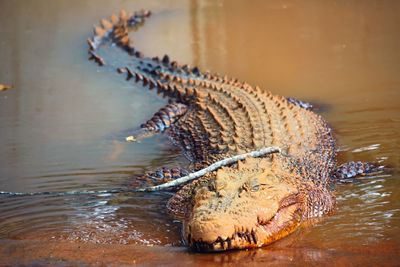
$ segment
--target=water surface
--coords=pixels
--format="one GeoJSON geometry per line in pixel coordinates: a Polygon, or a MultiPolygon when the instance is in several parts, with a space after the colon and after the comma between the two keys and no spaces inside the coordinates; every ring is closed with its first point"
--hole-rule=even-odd
{"type": "Polygon", "coordinates": [[[400,183],[398,174],[400,141],[400,37],[398,33],[400,2],[392,1],[181,1],[21,1],[1,0],[0,5],[0,83],[12,84],[15,89],[0,93],[0,191],[25,192],[86,190],[99,190],[129,186],[138,175],[161,166],[185,166],[187,162],[165,137],[156,136],[137,144],[128,144],[115,141],[112,136],[120,131],[139,125],[167,102],[140,87],[126,82],[118,75],[87,61],[87,39],[93,26],[99,19],[123,8],[130,10],[151,9],[154,14],[142,29],[134,35],[134,44],[149,56],[167,54],[178,61],[232,76],[282,95],[294,97],[320,104],[322,114],[334,128],[339,148],[339,162],[357,160],[382,162],[392,167],[392,174],[367,178],[358,183],[337,186],[338,209],[335,213],[310,227],[305,227],[289,237],[266,248],[256,250],[204,255],[190,253],[183,246],[180,237],[180,223],[167,215],[165,205],[170,193],[142,194],[101,194],[70,196],[50,196],[0,197],[0,258],[11,264],[44,265],[129,264],[253,264],[288,265],[321,264],[336,265],[363,264],[396,265],[400,246],[400,183]]]}

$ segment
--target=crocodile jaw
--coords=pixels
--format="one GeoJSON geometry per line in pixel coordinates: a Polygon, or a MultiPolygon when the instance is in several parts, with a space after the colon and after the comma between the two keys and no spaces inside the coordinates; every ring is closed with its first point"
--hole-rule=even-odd
{"type": "Polygon", "coordinates": [[[288,206],[280,207],[270,219],[263,221],[256,214],[253,218],[249,217],[244,221],[239,222],[247,226],[240,226],[230,221],[227,215],[220,218],[215,218],[204,223],[198,220],[189,220],[184,222],[184,235],[186,243],[195,251],[204,252],[215,252],[236,249],[245,249],[265,246],[288,235],[297,229],[301,222],[303,204],[299,203],[293,203],[288,206]],[[248,225],[254,225],[251,227],[248,225]]]}

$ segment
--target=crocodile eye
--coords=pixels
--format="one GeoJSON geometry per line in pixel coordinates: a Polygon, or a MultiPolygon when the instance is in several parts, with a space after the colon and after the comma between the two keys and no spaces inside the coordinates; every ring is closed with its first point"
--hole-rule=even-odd
{"type": "Polygon", "coordinates": [[[249,192],[255,192],[259,191],[260,187],[260,185],[256,182],[251,181],[249,182],[244,183],[240,189],[239,190],[240,192],[244,191],[249,192]]]}
{"type": "Polygon", "coordinates": [[[253,185],[251,188],[251,192],[255,192],[259,191],[260,187],[260,186],[258,183],[257,185],[253,185]]]}
{"type": "Polygon", "coordinates": [[[250,189],[252,192],[256,192],[259,191],[260,187],[260,185],[257,178],[253,178],[255,179],[251,179],[250,182],[250,189]]]}

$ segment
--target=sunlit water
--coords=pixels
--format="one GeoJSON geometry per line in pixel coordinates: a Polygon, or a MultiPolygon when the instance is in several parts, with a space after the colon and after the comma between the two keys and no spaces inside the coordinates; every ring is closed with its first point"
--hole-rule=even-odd
{"type": "Polygon", "coordinates": [[[390,174],[367,178],[357,183],[337,186],[338,207],[335,213],[310,227],[305,227],[291,236],[267,248],[250,251],[205,255],[188,253],[182,246],[180,238],[180,224],[167,214],[165,205],[170,193],[142,194],[99,194],[72,196],[48,196],[0,197],[0,257],[15,263],[29,247],[25,263],[62,264],[57,259],[94,265],[102,261],[89,256],[107,252],[104,262],[113,264],[240,263],[298,264],[315,263],[346,265],[350,263],[395,265],[400,245],[400,183],[398,174],[400,141],[400,38],[399,31],[400,3],[392,1],[147,1],[20,1],[2,0],[0,6],[0,83],[12,84],[15,89],[0,93],[0,191],[22,192],[100,190],[129,186],[138,175],[161,166],[184,166],[187,162],[165,137],[155,136],[140,143],[130,144],[114,141],[113,136],[121,131],[139,125],[167,102],[140,87],[126,82],[118,75],[87,61],[86,39],[91,33],[91,28],[99,19],[123,8],[131,10],[151,9],[154,15],[134,37],[135,45],[149,56],[168,54],[176,60],[235,77],[282,95],[294,97],[319,104],[323,115],[334,128],[339,148],[339,161],[359,160],[380,162],[393,168],[390,174]],[[44,252],[49,244],[53,244],[51,255],[44,252]]]}

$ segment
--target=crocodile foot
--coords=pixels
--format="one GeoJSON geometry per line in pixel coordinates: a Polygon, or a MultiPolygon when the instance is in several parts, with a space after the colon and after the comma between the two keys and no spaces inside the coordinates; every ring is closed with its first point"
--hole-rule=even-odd
{"type": "Polygon", "coordinates": [[[288,102],[289,102],[295,105],[305,109],[308,110],[314,110],[314,105],[308,102],[302,101],[295,98],[289,97],[287,98],[288,102]]]}
{"type": "Polygon", "coordinates": [[[370,174],[382,172],[384,170],[384,166],[378,165],[374,163],[364,162],[358,161],[356,162],[352,161],[343,164],[338,167],[337,168],[334,173],[334,179],[338,180],[339,182],[346,183],[353,182],[355,177],[356,178],[362,176],[368,175],[370,174]]]}
{"type": "Polygon", "coordinates": [[[189,174],[189,172],[185,169],[177,167],[175,168],[162,167],[162,168],[147,172],[144,174],[138,177],[132,181],[131,186],[135,188],[154,186],[169,182],[170,181],[180,178],[189,174]]]}
{"type": "Polygon", "coordinates": [[[179,103],[170,103],[164,107],[154,114],[152,118],[147,121],[140,126],[140,129],[132,131],[129,135],[125,137],[125,140],[129,142],[137,142],[144,138],[149,137],[157,133],[162,133],[173,125],[179,118],[185,114],[187,110],[187,106],[183,104],[179,103]]]}
{"type": "Polygon", "coordinates": [[[175,179],[188,175],[189,173],[186,169],[176,168],[170,168],[164,167],[162,168],[161,168],[151,172],[147,172],[146,175],[149,178],[155,180],[169,181],[170,180],[175,179]]]}

